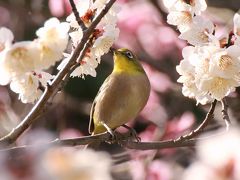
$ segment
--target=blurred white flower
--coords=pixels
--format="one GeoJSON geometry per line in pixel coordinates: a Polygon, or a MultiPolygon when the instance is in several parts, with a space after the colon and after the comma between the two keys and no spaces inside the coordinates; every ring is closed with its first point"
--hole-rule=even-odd
{"type": "Polygon", "coordinates": [[[222,178],[218,176],[220,175],[215,172],[214,173],[214,169],[211,168],[200,162],[194,162],[196,163],[192,163],[183,174],[183,176],[182,180],[214,180],[223,180],[225,179],[220,179],[222,178]]]}
{"type": "Polygon", "coordinates": [[[38,37],[37,42],[39,43],[39,47],[41,52],[41,56],[40,60],[37,65],[40,66],[37,68],[42,69],[46,69],[55,64],[55,62],[60,60],[62,58],[62,54],[64,50],[65,50],[68,43],[68,32],[70,27],[68,23],[65,22],[61,23],[60,22],[57,18],[51,18],[45,22],[44,27],[42,27],[36,31],[36,33],[38,37]]]}
{"type": "Polygon", "coordinates": [[[60,43],[60,45],[65,46],[66,44],[66,42],[64,41],[68,40],[68,32],[70,27],[68,23],[64,22],[61,23],[57,18],[50,18],[44,23],[44,27],[39,28],[36,32],[36,34],[40,40],[50,44],[51,47],[51,45],[53,46],[56,44],[60,43]],[[62,43],[58,41],[63,41],[62,43]]]}
{"type": "Polygon", "coordinates": [[[34,70],[36,66],[36,62],[40,61],[40,49],[38,48],[38,44],[34,41],[21,41],[23,42],[18,42],[12,45],[11,48],[7,49],[4,53],[1,60],[2,61],[1,65],[10,76],[13,77],[34,70]]]}
{"type": "Polygon", "coordinates": [[[214,26],[212,22],[203,18],[200,16],[194,16],[192,22],[189,26],[189,29],[184,32],[180,34],[179,38],[182,39],[189,41],[187,42],[193,45],[205,45],[211,41],[210,35],[212,34],[214,30],[214,26]]]}
{"type": "Polygon", "coordinates": [[[12,32],[8,28],[2,27],[0,29],[0,70],[1,74],[0,79],[0,85],[5,85],[9,83],[11,79],[11,76],[9,72],[5,69],[4,64],[4,59],[7,48],[8,50],[12,45],[12,44],[14,37],[12,32]]]}
{"type": "Polygon", "coordinates": [[[239,152],[240,144],[240,136],[239,129],[232,129],[228,132],[223,132],[226,130],[221,130],[219,134],[212,136],[208,136],[208,138],[204,138],[198,143],[197,148],[198,160],[189,167],[186,171],[184,175],[184,180],[197,179],[209,179],[220,180],[227,179],[236,180],[240,179],[240,156],[239,152]]]}
{"type": "Polygon", "coordinates": [[[19,94],[19,100],[20,98],[23,103],[33,103],[42,95],[43,91],[44,90],[41,90],[40,86],[44,87],[42,88],[46,87],[47,83],[52,77],[53,76],[48,73],[44,72],[29,72],[24,74],[13,78],[10,84],[10,87],[12,91],[19,94]]]}
{"type": "Polygon", "coordinates": [[[7,70],[4,65],[4,52],[1,52],[0,55],[0,70],[1,74],[0,79],[0,85],[6,85],[10,82],[11,78],[11,73],[8,71],[7,70]]]}
{"type": "Polygon", "coordinates": [[[236,39],[234,43],[235,44],[239,46],[240,46],[240,15],[237,13],[236,13],[233,18],[234,28],[234,33],[236,37],[236,39]]]}
{"type": "Polygon", "coordinates": [[[234,26],[234,34],[238,36],[240,36],[240,15],[237,13],[236,13],[233,18],[234,26]]]}
{"type": "Polygon", "coordinates": [[[0,29],[0,53],[5,49],[9,48],[12,44],[14,37],[13,33],[8,28],[2,27],[0,29]]]}
{"type": "Polygon", "coordinates": [[[55,148],[47,151],[41,160],[41,167],[37,171],[39,170],[40,178],[44,179],[63,180],[111,180],[112,178],[110,172],[111,164],[111,160],[109,155],[105,153],[101,152],[96,152],[92,150],[87,149],[83,150],[67,149],[59,148],[55,148]]]}

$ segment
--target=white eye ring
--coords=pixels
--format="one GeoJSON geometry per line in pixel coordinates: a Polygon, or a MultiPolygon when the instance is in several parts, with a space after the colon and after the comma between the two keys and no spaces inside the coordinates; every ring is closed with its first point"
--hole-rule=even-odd
{"type": "Polygon", "coordinates": [[[128,58],[133,59],[133,54],[129,51],[128,50],[125,54],[128,58]]]}

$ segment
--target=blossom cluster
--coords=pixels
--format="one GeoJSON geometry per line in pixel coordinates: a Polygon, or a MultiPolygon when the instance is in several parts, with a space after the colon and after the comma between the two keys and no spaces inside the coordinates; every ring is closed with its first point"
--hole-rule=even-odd
{"type": "Polygon", "coordinates": [[[233,19],[234,25],[234,31],[223,37],[217,37],[215,33],[216,29],[214,24],[209,20],[202,17],[201,14],[207,7],[205,0],[195,0],[191,1],[175,0],[165,0],[163,4],[168,8],[169,12],[167,19],[169,24],[176,25],[180,32],[179,38],[187,41],[190,45],[184,48],[182,53],[183,55],[183,59],[177,67],[177,72],[181,75],[177,82],[183,83],[182,94],[190,98],[195,98],[199,104],[205,104],[214,100],[215,99],[219,100],[219,101],[232,92],[240,85],[240,73],[239,69],[240,65],[240,46],[239,42],[240,28],[240,15],[236,13],[233,19]]]}
{"type": "MultiPolygon", "coordinates": [[[[43,91],[47,84],[54,76],[45,71],[62,59],[63,59],[58,68],[58,71],[65,67],[70,58],[70,54],[64,52],[69,43],[69,35],[72,42],[72,49],[74,50],[77,45],[81,40],[83,35],[83,31],[77,22],[73,13],[67,17],[66,22],[61,22],[56,18],[52,18],[46,21],[43,27],[39,28],[36,32],[37,38],[32,41],[13,42],[14,38],[13,33],[8,28],[2,27],[0,29],[0,70],[1,74],[0,81],[0,85],[5,85],[10,84],[11,90],[19,94],[19,98],[24,103],[33,103],[42,95],[43,91]],[[72,28],[71,32],[68,31],[72,28]]],[[[72,77],[83,77],[86,75],[96,76],[96,68],[100,62],[101,56],[107,53],[117,38],[120,30],[116,27],[118,9],[115,4],[103,18],[94,31],[89,41],[90,45],[83,59],[78,60],[79,66],[71,74],[72,77]]],[[[93,3],[89,0],[79,1],[76,5],[82,20],[85,26],[88,28],[96,16],[101,12],[107,1],[105,0],[97,0],[93,3]]]]}
{"type": "Polygon", "coordinates": [[[40,97],[43,92],[43,88],[47,86],[47,81],[51,80],[54,77],[52,75],[44,71],[54,64],[62,58],[62,53],[65,49],[67,45],[68,41],[68,37],[69,25],[66,23],[62,23],[56,18],[51,18],[45,22],[44,27],[42,27],[36,31],[37,38],[32,41],[25,41],[17,42],[13,43],[14,36],[12,32],[8,29],[3,26],[0,30],[0,70],[1,74],[0,79],[0,85],[5,85],[9,83],[11,90],[19,94],[19,97],[23,103],[31,103],[40,97]]]}
{"type": "MultiPolygon", "coordinates": [[[[119,10],[118,6],[114,4],[96,27],[92,37],[90,41],[91,45],[88,49],[83,59],[81,59],[79,63],[80,65],[72,72],[71,77],[84,77],[84,75],[90,75],[94,77],[96,76],[96,68],[100,62],[101,56],[107,53],[114,42],[118,38],[119,34],[119,30],[116,26],[117,20],[117,14],[119,10]]],[[[79,13],[81,19],[85,26],[88,27],[94,19],[101,11],[107,1],[103,0],[94,1],[94,4],[87,0],[88,1],[77,1],[76,7],[79,13]]],[[[72,43],[74,49],[81,40],[83,36],[83,30],[77,21],[73,13],[66,18],[69,23],[73,31],[69,33],[72,43]]],[[[63,61],[59,66],[58,69],[62,69],[69,60],[70,54],[65,54],[66,58],[63,61]]]]}

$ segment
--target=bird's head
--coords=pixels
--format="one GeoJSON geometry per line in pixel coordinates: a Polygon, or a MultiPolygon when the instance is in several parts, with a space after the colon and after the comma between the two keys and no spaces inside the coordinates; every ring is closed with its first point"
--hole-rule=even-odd
{"type": "Polygon", "coordinates": [[[125,48],[122,48],[120,49],[112,51],[114,52],[114,71],[117,72],[121,72],[136,73],[145,73],[143,68],[142,67],[142,66],[135,55],[129,50],[125,48]]]}

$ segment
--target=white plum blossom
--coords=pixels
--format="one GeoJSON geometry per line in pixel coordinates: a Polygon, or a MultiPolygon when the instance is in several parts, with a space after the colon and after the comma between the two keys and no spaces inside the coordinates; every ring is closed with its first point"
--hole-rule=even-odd
{"type": "Polygon", "coordinates": [[[48,73],[41,71],[48,68],[53,65],[62,58],[63,51],[66,49],[68,42],[69,37],[68,32],[70,27],[68,23],[62,23],[56,18],[51,18],[45,22],[44,26],[37,30],[36,34],[38,38],[32,41],[23,41],[12,44],[13,39],[13,35],[9,29],[5,28],[0,28],[0,45],[1,49],[0,54],[0,69],[1,73],[0,80],[0,85],[7,85],[9,82],[11,90],[19,94],[19,99],[24,103],[32,103],[40,97],[42,93],[42,90],[47,86],[47,81],[51,80],[53,76],[48,73]]]}
{"type": "Polygon", "coordinates": [[[183,83],[182,92],[184,96],[191,98],[195,98],[197,101],[197,103],[204,104],[208,103],[208,102],[212,101],[212,98],[205,92],[204,92],[197,88],[196,83],[195,70],[194,66],[190,64],[190,62],[186,60],[182,60],[180,64],[176,68],[177,72],[181,75],[177,82],[182,83],[183,83]]]}
{"type": "MultiPolygon", "coordinates": [[[[104,24],[109,25],[115,26],[117,22],[117,15],[120,11],[121,8],[115,3],[109,10],[107,14],[103,17],[99,25],[97,26],[100,26],[104,24]]],[[[107,2],[107,0],[96,0],[93,4],[91,8],[94,9],[96,9],[96,15],[98,15],[107,2]]]]}
{"type": "MultiPolygon", "coordinates": [[[[85,76],[83,75],[91,75],[92,77],[96,77],[96,70],[95,70],[98,65],[98,62],[96,58],[95,59],[91,52],[91,51],[86,53],[89,54],[85,56],[81,61],[79,65],[70,75],[70,77],[80,77],[84,78],[85,76]]],[[[65,67],[65,66],[69,60],[70,56],[70,55],[65,53],[64,56],[66,57],[62,62],[57,68],[59,70],[60,70],[65,67]]]]}
{"type": "Polygon", "coordinates": [[[92,77],[96,77],[96,69],[95,71],[96,65],[95,67],[90,64],[94,64],[94,60],[93,61],[91,57],[88,61],[83,61],[83,63],[80,63],[82,64],[78,67],[71,73],[71,77],[80,77],[84,78],[84,75],[91,75],[92,77]],[[93,63],[89,63],[91,60],[93,63]]]}
{"type": "Polygon", "coordinates": [[[23,42],[18,42],[12,45],[11,48],[7,49],[1,57],[2,64],[1,65],[9,74],[12,77],[28,72],[34,70],[36,66],[36,62],[40,61],[40,50],[37,43],[33,41],[21,41],[23,42]]]}
{"type": "Polygon", "coordinates": [[[198,83],[198,85],[201,90],[209,92],[214,99],[220,100],[224,97],[228,95],[235,90],[235,88],[239,86],[240,84],[240,75],[239,71],[240,65],[240,47],[236,46],[230,46],[229,48],[225,49],[221,49],[217,52],[213,53],[209,60],[209,72],[205,75],[201,77],[198,83]]]}
{"type": "Polygon", "coordinates": [[[54,77],[48,73],[44,72],[30,72],[16,77],[11,81],[10,86],[11,90],[19,94],[19,100],[20,98],[23,103],[33,103],[42,95],[43,91],[39,86],[46,87],[48,81],[54,77]]]}
{"type": "Polygon", "coordinates": [[[209,72],[215,76],[217,76],[228,79],[234,79],[239,80],[240,74],[239,75],[240,65],[240,47],[235,45],[229,47],[226,49],[221,49],[212,55],[209,68],[209,72]]]}
{"type": "Polygon", "coordinates": [[[184,58],[181,62],[177,67],[177,72],[181,75],[177,82],[183,83],[182,91],[185,96],[196,99],[198,103],[205,104],[215,99],[220,100],[234,91],[236,87],[240,86],[240,75],[239,71],[240,67],[240,47],[235,45],[228,48],[227,49],[212,45],[197,47],[190,46],[183,48],[183,56],[184,58]]]}
{"type": "Polygon", "coordinates": [[[168,14],[167,19],[167,23],[173,25],[177,26],[179,30],[181,33],[187,31],[190,27],[190,26],[192,23],[192,14],[188,11],[172,11],[168,14]]]}
{"type": "MultiPolygon", "coordinates": [[[[80,17],[83,17],[89,9],[91,5],[89,0],[80,0],[82,1],[77,1],[76,3],[76,7],[80,17]]],[[[80,28],[77,21],[76,22],[76,18],[73,12],[66,18],[67,23],[68,21],[70,25],[70,26],[75,29],[79,29],[80,28]]],[[[84,25],[90,25],[86,22],[85,22],[86,24],[84,25]]]]}
{"type": "Polygon", "coordinates": [[[188,46],[183,49],[183,58],[184,58],[176,68],[177,72],[181,75],[178,80],[178,82],[183,83],[182,94],[190,98],[195,98],[197,101],[197,103],[204,104],[213,100],[209,95],[207,91],[202,91],[204,90],[199,89],[198,84],[199,82],[202,78],[204,76],[208,73],[209,69],[209,63],[208,59],[211,53],[211,52],[215,52],[213,47],[212,50],[203,48],[204,47],[198,47],[188,46]]]}
{"type": "Polygon", "coordinates": [[[96,39],[96,40],[93,45],[93,49],[92,47],[93,52],[98,59],[99,63],[100,61],[100,57],[108,52],[110,48],[116,40],[119,35],[119,29],[111,25],[108,25],[103,28],[103,35],[96,39]]]}
{"type": "MultiPolygon", "coordinates": [[[[113,5],[108,12],[102,19],[96,28],[92,38],[92,47],[89,48],[85,56],[81,61],[79,66],[72,72],[71,77],[84,77],[84,75],[90,75],[94,77],[96,76],[96,68],[100,62],[102,56],[108,52],[110,48],[119,36],[119,30],[116,26],[117,22],[117,14],[119,10],[118,6],[113,5]]],[[[97,16],[101,11],[107,2],[106,0],[97,0],[92,4],[85,1],[79,1],[76,5],[79,12],[81,18],[85,25],[85,26],[89,26],[94,18],[94,16],[97,16]]],[[[74,49],[81,40],[83,36],[83,31],[76,21],[75,17],[72,12],[72,14],[66,18],[70,25],[74,30],[69,34],[73,43],[73,47],[74,49]]],[[[58,67],[59,70],[63,68],[70,58],[67,57],[58,67]]]]}
{"type": "Polygon", "coordinates": [[[192,44],[193,45],[205,45],[210,42],[212,41],[211,36],[214,30],[214,26],[212,22],[209,20],[205,19],[200,16],[195,16],[194,18],[193,16],[192,22],[189,26],[189,27],[186,31],[181,33],[179,37],[181,39],[188,41],[188,43],[192,44]]]}
{"type": "Polygon", "coordinates": [[[40,166],[37,170],[41,169],[41,172],[39,172],[41,176],[39,179],[46,179],[69,180],[97,180],[112,180],[110,169],[111,170],[112,161],[109,155],[103,152],[98,152],[88,149],[83,150],[77,149],[52,148],[46,152],[40,162],[40,166]]]}
{"type": "Polygon", "coordinates": [[[235,45],[227,44],[224,48],[219,39],[215,34],[215,25],[210,21],[198,15],[207,8],[205,0],[195,0],[191,1],[177,0],[164,0],[165,5],[169,11],[168,20],[168,24],[176,25],[181,33],[179,38],[188,41],[192,46],[185,47],[183,50],[183,59],[180,64],[176,67],[177,71],[180,75],[178,82],[183,84],[182,91],[183,95],[197,100],[197,104],[205,104],[214,100],[221,100],[235,90],[236,87],[240,86],[240,29],[240,15],[236,13],[233,20],[234,22],[234,33],[236,37],[235,45]]]}
{"type": "Polygon", "coordinates": [[[66,49],[68,42],[68,32],[70,27],[68,23],[65,22],[61,23],[60,22],[57,18],[51,18],[45,22],[44,27],[42,27],[36,31],[36,33],[38,37],[37,42],[39,45],[40,50],[41,54],[40,56],[40,60],[38,63],[39,69],[46,69],[53,65],[62,58],[62,52],[66,49]]]}
{"type": "Polygon", "coordinates": [[[200,15],[202,11],[205,11],[207,7],[206,1],[204,0],[189,0],[191,1],[183,0],[163,0],[163,3],[165,7],[170,11],[168,12],[175,11],[187,11],[191,12],[192,15],[200,15]]]}
{"type": "Polygon", "coordinates": [[[177,26],[180,32],[182,33],[190,29],[193,22],[193,17],[195,17],[195,15],[200,15],[202,11],[205,11],[207,7],[205,0],[193,0],[189,1],[179,0],[164,0],[163,2],[166,8],[168,9],[169,13],[167,17],[167,21],[169,24],[177,26]]]}

